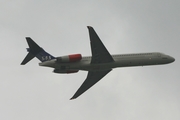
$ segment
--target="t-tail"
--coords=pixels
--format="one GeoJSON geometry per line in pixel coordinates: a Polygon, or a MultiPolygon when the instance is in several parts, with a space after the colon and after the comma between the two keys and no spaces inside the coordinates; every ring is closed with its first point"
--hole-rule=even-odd
{"type": "Polygon", "coordinates": [[[26,37],[27,42],[29,46],[29,48],[27,48],[28,54],[27,55],[22,62],[21,65],[25,65],[27,63],[35,57],[41,61],[41,62],[48,61],[48,60],[55,59],[55,57],[54,57],[48,53],[44,50],[42,49],[44,48],[42,48],[33,41],[30,37],[26,37]]]}

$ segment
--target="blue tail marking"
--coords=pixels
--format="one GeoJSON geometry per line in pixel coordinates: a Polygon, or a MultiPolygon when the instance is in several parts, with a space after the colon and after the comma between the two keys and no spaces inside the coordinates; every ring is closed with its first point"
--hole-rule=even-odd
{"type": "Polygon", "coordinates": [[[27,48],[28,53],[29,52],[25,58],[22,62],[21,65],[24,65],[28,62],[35,57],[39,59],[41,62],[48,61],[48,60],[55,59],[55,57],[46,52],[46,51],[33,41],[30,37],[26,37],[27,42],[29,46],[29,48],[27,48]]]}

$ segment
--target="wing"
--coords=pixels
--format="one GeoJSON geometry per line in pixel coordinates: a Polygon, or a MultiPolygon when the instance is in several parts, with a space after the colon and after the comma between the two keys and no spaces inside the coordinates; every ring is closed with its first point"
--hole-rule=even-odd
{"type": "MultiPolygon", "coordinates": [[[[91,64],[96,64],[105,63],[114,62],[113,58],[112,57],[106,48],[103,44],[98,36],[92,27],[88,26],[89,33],[91,46],[92,55],[91,64]]],[[[71,99],[75,99],[76,98],[82,94],[91,87],[95,84],[101,79],[108,73],[112,70],[110,68],[109,70],[99,71],[89,71],[86,79],[84,82],[77,91],[71,99]]]]}
{"type": "Polygon", "coordinates": [[[111,70],[99,71],[90,71],[89,70],[88,75],[85,81],[84,82],[77,91],[71,99],[71,100],[76,98],[82,94],[95,84],[101,79],[108,73],[112,70],[110,69],[111,70]]]}
{"type": "Polygon", "coordinates": [[[112,62],[114,61],[112,57],[106,48],[103,44],[99,37],[98,36],[95,31],[92,27],[88,26],[89,33],[91,46],[92,56],[91,64],[92,62],[92,64],[96,63],[94,64],[99,63],[105,63],[112,62]]]}

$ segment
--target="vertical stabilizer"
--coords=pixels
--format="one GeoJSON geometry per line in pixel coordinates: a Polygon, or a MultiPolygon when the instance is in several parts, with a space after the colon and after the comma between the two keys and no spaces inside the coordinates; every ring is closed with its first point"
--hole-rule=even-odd
{"type": "Polygon", "coordinates": [[[54,57],[48,53],[44,50],[37,44],[29,37],[26,37],[26,38],[29,48],[27,48],[28,53],[29,52],[25,58],[22,62],[21,65],[25,65],[27,63],[35,57],[37,58],[42,62],[47,61],[53,59],[55,59],[55,57],[54,57]]]}

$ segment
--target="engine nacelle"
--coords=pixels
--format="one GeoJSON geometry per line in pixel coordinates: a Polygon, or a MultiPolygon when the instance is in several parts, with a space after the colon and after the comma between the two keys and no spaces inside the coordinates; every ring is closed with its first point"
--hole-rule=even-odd
{"type": "Polygon", "coordinates": [[[57,62],[62,63],[76,62],[81,60],[82,58],[81,54],[71,54],[73,55],[69,55],[55,58],[57,59],[57,62]]]}
{"type": "Polygon", "coordinates": [[[52,72],[57,73],[62,73],[60,74],[66,73],[64,74],[68,73],[66,74],[75,73],[76,73],[80,70],[62,70],[56,69],[52,72]]]}

